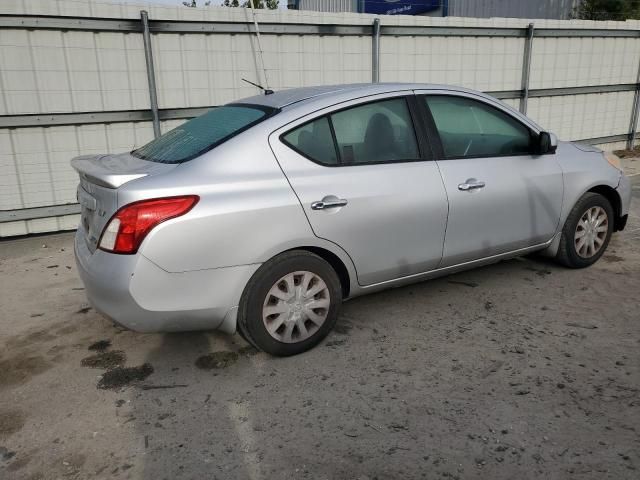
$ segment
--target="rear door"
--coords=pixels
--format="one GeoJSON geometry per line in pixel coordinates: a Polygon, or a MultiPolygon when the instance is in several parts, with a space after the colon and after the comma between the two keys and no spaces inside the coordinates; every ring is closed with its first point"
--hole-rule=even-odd
{"type": "Polygon", "coordinates": [[[500,105],[470,94],[434,94],[418,95],[420,104],[425,107],[426,123],[438,132],[431,137],[438,142],[434,147],[437,152],[439,166],[449,199],[449,212],[442,267],[454,265],[544,243],[552,238],[558,226],[563,196],[563,178],[561,169],[554,155],[532,155],[532,144],[538,133],[500,105]]]}
{"type": "Polygon", "coordinates": [[[437,267],[441,260],[447,213],[446,194],[436,163],[430,160],[425,141],[417,137],[410,102],[416,98],[404,91],[390,95],[369,97],[343,104],[308,116],[272,134],[270,143],[282,168],[298,197],[316,235],[335,243],[344,249],[355,263],[359,284],[368,285],[430,270],[437,267]]]}

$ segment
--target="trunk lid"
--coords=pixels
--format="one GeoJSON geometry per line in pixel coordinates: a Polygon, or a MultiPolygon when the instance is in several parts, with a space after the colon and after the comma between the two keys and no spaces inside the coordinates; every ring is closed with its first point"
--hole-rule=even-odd
{"type": "Polygon", "coordinates": [[[135,157],[128,153],[114,155],[87,155],[74,158],[71,162],[72,167],[79,173],[80,183],[77,190],[77,198],[81,208],[81,224],[87,245],[92,253],[97,247],[100,236],[106,224],[118,208],[117,194],[120,187],[127,183],[143,177],[152,176],[164,173],[176,168],[177,164],[168,164],[151,162],[135,157]]]}

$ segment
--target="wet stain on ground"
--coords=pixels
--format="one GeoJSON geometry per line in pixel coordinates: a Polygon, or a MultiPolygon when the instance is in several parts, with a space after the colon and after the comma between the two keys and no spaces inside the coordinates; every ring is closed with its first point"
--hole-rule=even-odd
{"type": "Polygon", "coordinates": [[[16,453],[17,452],[11,451],[5,447],[1,446],[0,447],[0,461],[7,461],[14,457],[16,453]]]}
{"type": "Polygon", "coordinates": [[[74,313],[78,314],[85,314],[89,312],[92,308],[90,307],[83,307],[81,308],[74,313]]]}
{"type": "Polygon", "coordinates": [[[136,367],[119,367],[106,371],[98,383],[97,388],[105,390],[109,389],[113,390],[126,387],[136,382],[142,381],[152,374],[154,370],[151,364],[147,363],[136,367]]]}
{"type": "Polygon", "coordinates": [[[89,351],[95,351],[102,352],[109,348],[111,345],[111,341],[107,339],[103,339],[96,342],[90,345],[88,348],[89,351]]]}
{"type": "Polygon", "coordinates": [[[252,356],[260,352],[254,347],[250,345],[246,345],[248,346],[243,347],[238,350],[238,354],[242,356],[252,356]]]}
{"type": "Polygon", "coordinates": [[[31,356],[22,356],[18,355],[7,359],[0,362],[0,388],[12,385],[21,384],[26,382],[34,376],[42,373],[51,368],[51,364],[42,357],[37,355],[31,356]]]}
{"type": "Polygon", "coordinates": [[[109,370],[118,367],[122,367],[126,360],[126,356],[124,352],[119,350],[115,350],[107,352],[103,351],[94,355],[92,355],[81,360],[81,364],[83,367],[98,368],[109,370]]]}
{"type": "MultiPolygon", "coordinates": [[[[17,458],[7,467],[7,471],[15,472],[23,468],[30,462],[31,458],[30,456],[22,456],[17,458]]],[[[30,478],[39,479],[46,477],[40,476],[35,476],[30,478]]]]}
{"type": "Polygon", "coordinates": [[[213,352],[198,358],[195,363],[196,367],[203,370],[222,369],[229,367],[237,361],[239,357],[238,353],[229,351],[222,351],[218,352],[213,352]]]}
{"type": "Polygon", "coordinates": [[[0,411],[0,436],[8,436],[21,430],[24,425],[26,420],[26,416],[22,412],[15,410],[11,410],[7,411],[0,411]]]}
{"type": "Polygon", "coordinates": [[[621,257],[617,255],[611,254],[607,254],[609,255],[605,255],[601,258],[606,261],[610,263],[613,263],[624,262],[624,258],[621,257]]]}

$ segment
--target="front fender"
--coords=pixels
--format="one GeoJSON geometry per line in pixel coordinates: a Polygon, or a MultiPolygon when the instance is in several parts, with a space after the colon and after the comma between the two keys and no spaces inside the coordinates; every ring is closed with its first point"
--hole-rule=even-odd
{"type": "Polygon", "coordinates": [[[557,231],[551,244],[542,253],[548,256],[555,256],[559,247],[561,234],[568,217],[578,200],[587,192],[603,188],[615,193],[620,201],[619,205],[628,205],[620,195],[618,188],[623,177],[620,171],[609,164],[601,151],[595,148],[587,148],[566,142],[560,142],[557,154],[557,159],[563,172],[564,191],[563,196],[563,203],[557,231]]]}

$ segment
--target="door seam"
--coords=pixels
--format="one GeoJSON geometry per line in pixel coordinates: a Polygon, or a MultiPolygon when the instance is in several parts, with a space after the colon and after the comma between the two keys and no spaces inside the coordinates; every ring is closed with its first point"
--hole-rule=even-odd
{"type": "Polygon", "coordinates": [[[291,190],[298,201],[299,206],[301,209],[314,236],[318,238],[329,242],[341,250],[350,260],[355,273],[358,286],[363,286],[360,282],[359,276],[356,265],[352,258],[347,251],[338,244],[331,240],[321,236],[316,233],[301,200],[283,169],[271,145],[271,133],[267,139],[267,141],[270,150],[278,166],[291,190]]]}

